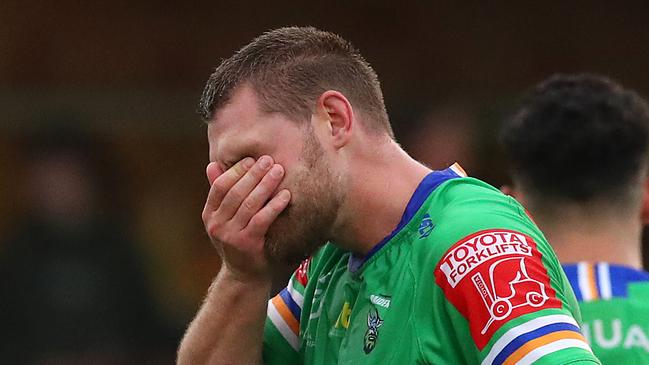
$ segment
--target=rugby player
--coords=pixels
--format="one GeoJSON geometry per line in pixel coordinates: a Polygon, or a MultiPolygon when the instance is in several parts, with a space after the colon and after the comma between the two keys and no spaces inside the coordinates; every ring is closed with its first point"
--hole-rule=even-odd
{"type": "Polygon", "coordinates": [[[649,274],[641,269],[641,233],[643,224],[649,223],[649,194],[647,178],[649,125],[649,107],[637,94],[604,77],[584,74],[554,76],[538,84],[529,94],[513,117],[503,127],[502,138],[507,155],[511,162],[511,173],[514,183],[513,195],[528,208],[556,251],[580,303],[584,321],[583,332],[603,364],[649,364],[649,274]]]}
{"type": "Polygon", "coordinates": [[[598,363],[577,326],[578,307],[567,280],[551,248],[517,202],[486,183],[467,177],[459,165],[435,172],[412,159],[395,143],[376,73],[349,43],[336,35],[310,28],[275,29],[258,37],[222,63],[209,78],[199,105],[208,128],[210,162],[206,173],[211,186],[203,214],[206,230],[222,259],[222,266],[179,348],[179,364],[501,364],[505,363],[576,364],[598,363]],[[286,288],[268,302],[274,269],[302,261],[286,288]]]}

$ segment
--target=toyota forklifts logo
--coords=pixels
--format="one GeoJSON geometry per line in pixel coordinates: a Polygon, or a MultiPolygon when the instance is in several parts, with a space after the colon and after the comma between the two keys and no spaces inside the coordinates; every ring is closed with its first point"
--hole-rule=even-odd
{"type": "Polygon", "coordinates": [[[542,262],[542,256],[531,237],[521,233],[507,230],[486,230],[469,236],[454,244],[441,259],[435,271],[436,282],[443,290],[446,297],[469,322],[472,336],[480,350],[486,345],[493,334],[510,319],[545,308],[559,308],[561,304],[550,285],[548,274],[542,262]]]}
{"type": "Polygon", "coordinates": [[[479,272],[472,276],[472,281],[482,298],[484,304],[488,311],[491,318],[487,322],[481,332],[482,335],[487,331],[490,325],[495,321],[502,320],[508,317],[514,309],[528,305],[532,307],[540,307],[549,299],[545,291],[545,286],[542,282],[532,279],[527,272],[524,258],[515,257],[498,260],[489,267],[489,276],[487,282],[479,272]],[[496,285],[495,277],[503,277],[505,282],[509,281],[508,286],[500,286],[496,285]],[[525,295],[516,295],[521,291],[525,295]]]}
{"type": "Polygon", "coordinates": [[[450,285],[454,287],[467,275],[484,263],[494,258],[515,254],[531,256],[532,252],[525,235],[515,232],[493,231],[488,231],[468,238],[455,245],[443,258],[440,263],[440,268],[445,274],[450,285]]]}

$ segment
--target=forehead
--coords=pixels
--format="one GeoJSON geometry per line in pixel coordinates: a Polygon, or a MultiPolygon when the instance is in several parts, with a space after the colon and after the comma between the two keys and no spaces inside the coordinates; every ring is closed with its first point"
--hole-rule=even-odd
{"type": "Polygon", "coordinates": [[[259,100],[255,92],[247,85],[243,85],[235,90],[230,98],[231,99],[215,112],[208,125],[208,129],[217,135],[222,135],[234,129],[240,128],[245,129],[249,128],[252,121],[257,120],[261,113],[259,106],[259,100]]]}
{"type": "Polygon", "coordinates": [[[290,140],[302,135],[300,126],[283,115],[278,113],[267,113],[261,110],[258,97],[251,87],[245,85],[238,88],[227,103],[216,112],[208,125],[208,137],[210,148],[210,159],[214,161],[225,151],[229,153],[234,149],[243,148],[249,148],[253,145],[257,148],[264,147],[265,151],[261,153],[270,153],[269,146],[294,142],[290,140]]]}

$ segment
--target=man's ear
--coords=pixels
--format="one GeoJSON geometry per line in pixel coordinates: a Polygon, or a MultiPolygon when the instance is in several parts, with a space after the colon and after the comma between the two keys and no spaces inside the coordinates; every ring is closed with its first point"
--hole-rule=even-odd
{"type": "Polygon", "coordinates": [[[332,90],[328,90],[321,94],[317,101],[318,114],[322,115],[327,128],[325,137],[329,139],[333,148],[337,149],[346,145],[349,141],[353,130],[355,126],[355,119],[352,106],[348,99],[340,92],[332,90]]]}
{"type": "Polygon", "coordinates": [[[643,190],[641,206],[641,221],[643,225],[649,225],[649,179],[646,179],[643,185],[643,190]]]}

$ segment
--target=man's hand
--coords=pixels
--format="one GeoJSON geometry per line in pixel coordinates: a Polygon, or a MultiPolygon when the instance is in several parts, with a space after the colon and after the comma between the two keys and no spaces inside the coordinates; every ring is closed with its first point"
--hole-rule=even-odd
{"type": "Polygon", "coordinates": [[[276,190],[284,175],[283,166],[274,163],[270,156],[262,156],[256,161],[248,156],[223,173],[215,162],[208,165],[206,171],[211,187],[202,215],[203,222],[210,239],[221,255],[224,268],[238,280],[244,281],[261,279],[270,280],[270,269],[264,253],[265,236],[269,227],[288,204],[291,198],[289,190],[284,189],[271,198],[271,194],[276,190]]]}

